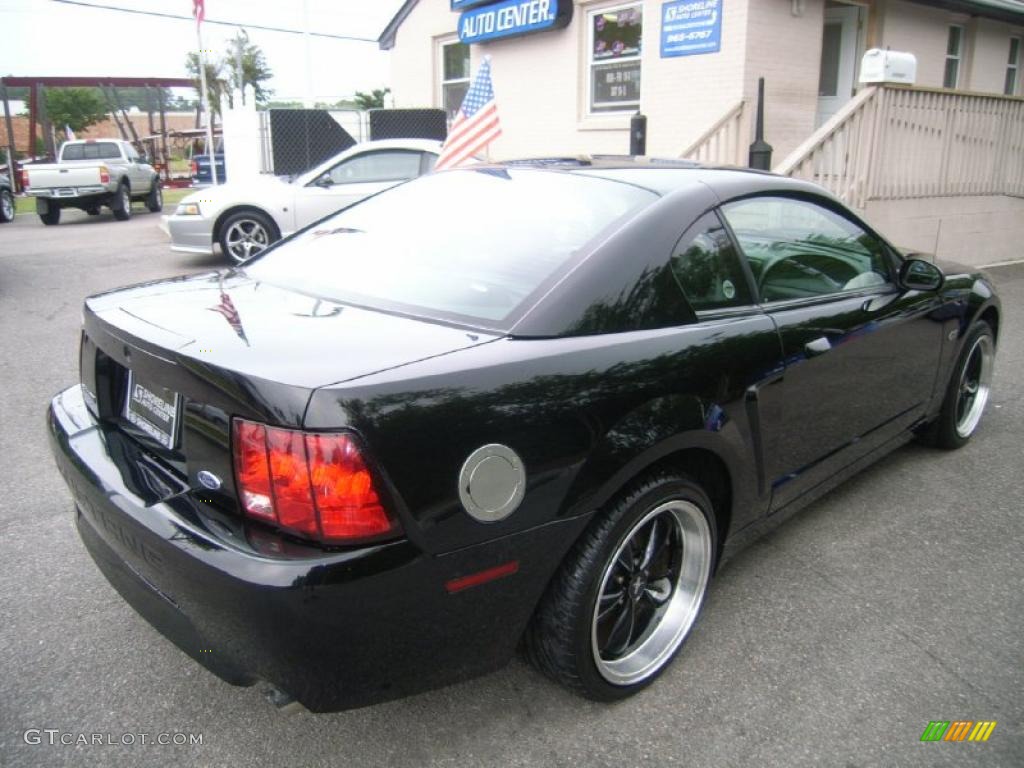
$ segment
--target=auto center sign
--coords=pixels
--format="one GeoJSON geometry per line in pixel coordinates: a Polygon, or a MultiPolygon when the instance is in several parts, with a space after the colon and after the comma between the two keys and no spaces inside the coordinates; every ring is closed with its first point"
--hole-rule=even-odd
{"type": "Polygon", "coordinates": [[[566,27],[571,20],[574,5],[572,0],[502,0],[498,3],[491,0],[451,0],[451,10],[462,10],[458,25],[459,41],[469,44],[551,30],[566,27]]]}

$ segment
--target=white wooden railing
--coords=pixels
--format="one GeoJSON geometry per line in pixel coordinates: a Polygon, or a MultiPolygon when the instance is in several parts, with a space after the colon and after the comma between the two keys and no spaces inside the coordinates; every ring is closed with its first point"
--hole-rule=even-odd
{"type": "Polygon", "coordinates": [[[688,148],[681,154],[682,158],[710,165],[745,165],[748,141],[744,115],[744,101],[741,100],[731,108],[688,148]]]}
{"type": "Polygon", "coordinates": [[[1024,196],[1024,98],[968,93],[925,88],[886,85],[866,87],[773,170],[779,173],[814,181],[854,206],[863,208],[868,200],[977,195],[1001,195],[1024,196]]]}

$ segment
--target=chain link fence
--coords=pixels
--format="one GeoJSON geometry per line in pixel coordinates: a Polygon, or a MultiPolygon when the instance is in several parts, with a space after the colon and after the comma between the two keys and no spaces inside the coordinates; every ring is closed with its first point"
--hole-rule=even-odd
{"type": "Polygon", "coordinates": [[[430,139],[443,141],[447,134],[447,123],[444,111],[439,109],[375,109],[367,111],[310,109],[271,109],[260,113],[259,130],[261,172],[282,175],[301,174],[354,145],[365,141],[387,139],[430,139]]]}

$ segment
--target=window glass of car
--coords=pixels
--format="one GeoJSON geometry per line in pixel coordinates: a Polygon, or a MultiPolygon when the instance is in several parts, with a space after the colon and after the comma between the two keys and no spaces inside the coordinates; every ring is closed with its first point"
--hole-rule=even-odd
{"type": "Polygon", "coordinates": [[[92,143],[68,144],[62,148],[61,159],[65,161],[78,160],[107,159],[121,159],[120,147],[114,142],[96,142],[92,143]]]}
{"type": "Polygon", "coordinates": [[[694,311],[721,309],[752,304],[747,282],[735,248],[726,230],[716,214],[708,213],[701,217],[681,238],[674,249],[670,263],[673,275],[694,311]]]}
{"type": "Polygon", "coordinates": [[[849,219],[826,206],[800,198],[761,196],[726,203],[722,210],[751,268],[762,300],[768,302],[814,297],[883,286],[891,282],[891,267],[885,247],[877,238],[849,219]]]}
{"type": "Polygon", "coordinates": [[[348,159],[331,168],[326,175],[333,184],[343,184],[373,182],[398,181],[412,179],[420,174],[421,153],[413,151],[381,151],[362,154],[348,159]]]}
{"type": "Polygon", "coordinates": [[[431,174],[388,190],[345,209],[270,250],[246,266],[246,272],[258,280],[339,301],[457,320],[487,327],[507,327],[508,319],[528,305],[531,296],[573,263],[573,257],[586,252],[587,245],[631,213],[657,200],[657,194],[633,185],[598,178],[531,169],[484,168],[431,174]]]}

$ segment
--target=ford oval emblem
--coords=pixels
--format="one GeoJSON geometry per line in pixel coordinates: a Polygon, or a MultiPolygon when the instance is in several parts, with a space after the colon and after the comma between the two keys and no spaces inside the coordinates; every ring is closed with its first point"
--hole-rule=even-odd
{"type": "Polygon", "coordinates": [[[221,488],[222,484],[222,480],[216,475],[206,470],[200,470],[197,474],[198,481],[206,488],[212,490],[217,490],[221,488]]]}

